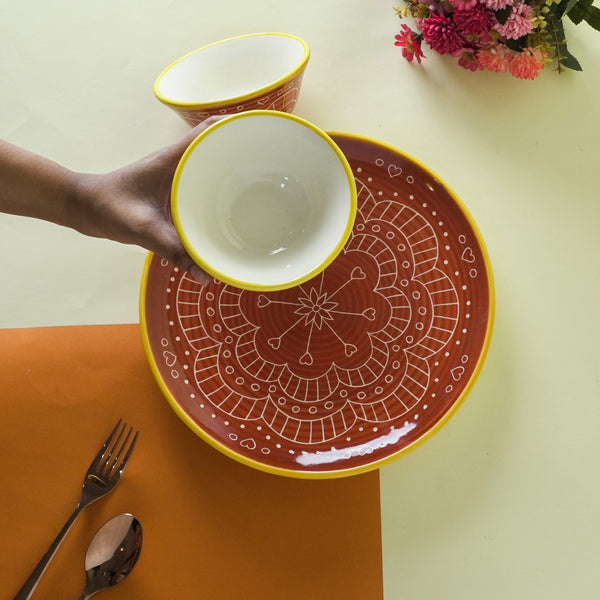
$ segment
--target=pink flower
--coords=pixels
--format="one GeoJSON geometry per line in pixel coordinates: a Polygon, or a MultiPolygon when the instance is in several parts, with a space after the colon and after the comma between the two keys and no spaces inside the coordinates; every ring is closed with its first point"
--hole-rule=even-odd
{"type": "Polygon", "coordinates": [[[512,52],[513,56],[508,68],[511,74],[516,77],[522,79],[535,79],[544,65],[545,61],[545,56],[543,52],[540,48],[527,48],[520,52],[512,52]]]}
{"type": "Polygon", "coordinates": [[[509,5],[512,5],[514,0],[481,0],[484,5],[488,8],[492,10],[499,10],[504,8],[509,5]]]}
{"type": "Polygon", "coordinates": [[[422,21],[422,31],[424,39],[432,49],[441,54],[453,54],[462,48],[466,40],[459,31],[455,23],[449,16],[433,14],[422,21]]]}
{"type": "Polygon", "coordinates": [[[505,46],[498,44],[479,50],[477,54],[477,59],[480,65],[484,68],[494,72],[507,72],[511,58],[511,52],[505,46]]]}
{"type": "Polygon", "coordinates": [[[496,22],[495,17],[493,12],[482,4],[478,4],[469,10],[459,9],[454,10],[453,14],[454,20],[459,30],[463,32],[466,36],[473,35],[477,35],[483,32],[488,32],[496,22]]]}
{"type": "Polygon", "coordinates": [[[475,55],[473,50],[467,49],[463,49],[456,55],[459,56],[458,64],[464,68],[468,70],[475,71],[482,68],[477,59],[475,55]]]}
{"type": "Polygon", "coordinates": [[[478,4],[479,0],[450,0],[451,3],[454,9],[466,10],[470,9],[474,7],[478,4]]]}
{"type": "Polygon", "coordinates": [[[395,46],[402,47],[402,54],[404,58],[410,62],[412,62],[413,58],[416,58],[417,62],[421,64],[421,59],[424,55],[421,49],[421,38],[414,33],[407,25],[403,24],[401,25],[402,31],[395,36],[395,46]]]}
{"type": "Polygon", "coordinates": [[[521,2],[517,2],[513,6],[512,10],[507,20],[503,25],[498,24],[495,28],[500,34],[507,38],[513,39],[517,39],[525,35],[531,31],[532,27],[532,9],[527,5],[521,2]]]}

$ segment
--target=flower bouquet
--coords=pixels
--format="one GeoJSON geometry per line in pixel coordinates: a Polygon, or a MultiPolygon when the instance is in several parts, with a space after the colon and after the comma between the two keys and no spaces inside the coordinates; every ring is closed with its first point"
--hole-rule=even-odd
{"type": "Polygon", "coordinates": [[[559,73],[565,69],[582,70],[581,63],[568,51],[563,22],[566,16],[575,24],[585,21],[596,30],[600,30],[600,9],[593,5],[594,0],[404,0],[406,6],[395,10],[400,18],[413,17],[417,31],[402,23],[400,33],[395,36],[395,45],[401,47],[403,56],[409,61],[416,60],[419,64],[424,56],[421,46],[423,41],[433,50],[441,54],[449,54],[457,58],[460,66],[473,71],[484,69],[499,72],[507,72],[520,79],[534,79],[547,64],[555,64],[559,73]]]}

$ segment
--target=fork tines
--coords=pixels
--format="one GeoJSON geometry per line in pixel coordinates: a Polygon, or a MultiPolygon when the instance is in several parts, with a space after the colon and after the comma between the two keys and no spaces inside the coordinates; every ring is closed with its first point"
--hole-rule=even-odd
{"type": "Polygon", "coordinates": [[[134,431],[132,426],[127,427],[127,423],[122,423],[122,419],[119,420],[109,436],[97,458],[96,466],[97,470],[110,479],[116,473],[122,474],[123,471],[130,457],[138,437],[139,430],[134,431]],[[133,438],[129,441],[133,433],[133,438]],[[125,454],[123,454],[126,448],[125,454]],[[126,430],[126,435],[124,436],[126,430]]]}

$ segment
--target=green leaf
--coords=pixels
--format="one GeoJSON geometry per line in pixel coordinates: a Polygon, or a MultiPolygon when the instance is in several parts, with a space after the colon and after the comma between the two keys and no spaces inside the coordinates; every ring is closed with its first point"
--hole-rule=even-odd
{"type": "Polygon", "coordinates": [[[568,0],[563,14],[568,14],[570,11],[580,0],[568,0]]]}
{"type": "Polygon", "coordinates": [[[600,31],[600,9],[592,5],[594,0],[581,0],[573,6],[567,13],[570,20],[577,25],[583,20],[585,21],[593,28],[600,31]]]}
{"type": "Polygon", "coordinates": [[[551,42],[555,50],[554,58],[557,60],[559,73],[562,67],[568,68],[573,70],[582,71],[582,67],[578,61],[569,51],[567,47],[567,43],[564,30],[563,21],[552,15],[548,22],[549,27],[548,32],[551,36],[551,42]]]}
{"type": "Polygon", "coordinates": [[[527,36],[523,36],[517,39],[513,39],[507,38],[505,42],[506,47],[507,47],[511,50],[518,52],[522,51],[525,48],[529,45],[527,36]]]}
{"type": "Polygon", "coordinates": [[[583,70],[578,60],[568,51],[566,47],[563,47],[561,51],[562,53],[562,57],[560,60],[561,65],[567,68],[578,71],[582,71],[583,70]]]}
{"type": "Polygon", "coordinates": [[[502,25],[504,25],[507,21],[512,11],[512,5],[510,5],[506,7],[495,11],[495,15],[498,22],[502,25]]]}
{"type": "Polygon", "coordinates": [[[582,1],[585,2],[589,0],[561,0],[557,3],[553,3],[549,8],[550,9],[550,13],[557,17],[555,18],[561,19],[567,11],[570,4],[575,4],[582,1]]]}

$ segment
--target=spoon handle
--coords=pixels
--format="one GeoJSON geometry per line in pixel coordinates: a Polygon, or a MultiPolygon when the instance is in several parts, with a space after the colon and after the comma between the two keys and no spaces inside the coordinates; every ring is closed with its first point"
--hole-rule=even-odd
{"type": "Polygon", "coordinates": [[[21,589],[14,598],[14,600],[29,600],[31,597],[38,583],[50,562],[81,511],[85,507],[79,504],[66,522],[49,548],[43,556],[21,589]]]}

